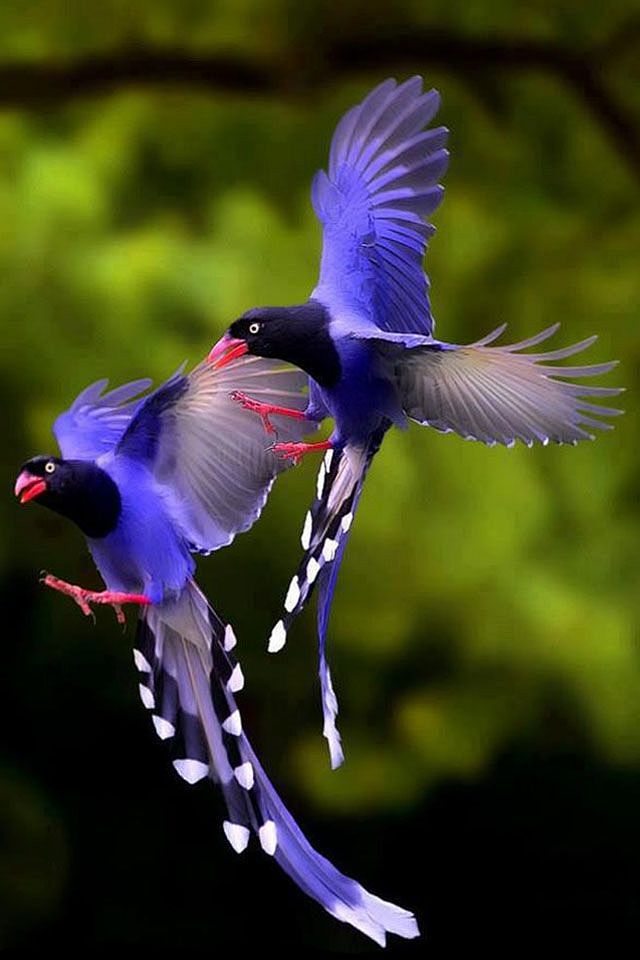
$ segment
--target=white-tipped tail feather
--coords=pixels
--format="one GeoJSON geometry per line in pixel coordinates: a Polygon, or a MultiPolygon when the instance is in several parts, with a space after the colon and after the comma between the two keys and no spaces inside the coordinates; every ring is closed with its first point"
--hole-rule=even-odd
{"type": "Polygon", "coordinates": [[[174,768],[187,783],[196,783],[207,776],[221,787],[229,817],[223,821],[224,834],[235,852],[243,853],[253,833],[264,852],[275,859],[303,891],[320,903],[331,915],[350,924],[383,946],[387,931],[406,938],[418,936],[418,927],[412,914],[369,893],[355,881],[339,872],[329,861],[312,848],[267,777],[243,731],[242,718],[234,696],[241,671],[229,649],[230,632],[215,615],[193,581],[176,603],[147,607],[141,615],[135,661],[145,693],[144,702],[152,710],[155,729],[173,755],[174,768]]]}
{"type": "Polygon", "coordinates": [[[343,449],[327,451],[320,466],[316,488],[317,497],[305,518],[301,541],[305,551],[297,572],[290,582],[284,601],[284,612],[273,628],[268,643],[268,652],[279,652],[285,645],[290,628],[307,603],[318,580],[319,586],[318,616],[319,672],[323,718],[323,735],[327,739],[332,769],[340,766],[344,759],[340,734],[337,727],[338,704],[326,656],[326,636],[334,589],[343,553],[362,489],[366,473],[387,428],[387,424],[378,430],[363,449],[348,446],[343,449]]]}

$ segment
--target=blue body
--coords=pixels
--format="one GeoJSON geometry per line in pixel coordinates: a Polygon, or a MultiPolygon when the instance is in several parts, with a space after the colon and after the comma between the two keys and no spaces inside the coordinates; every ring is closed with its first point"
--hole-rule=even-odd
{"type": "Polygon", "coordinates": [[[434,227],[427,221],[444,196],[439,181],[448,167],[447,128],[427,129],[439,106],[437,91],[423,92],[421,77],[415,77],[401,84],[386,80],[343,116],[332,138],[327,171],[318,171],[312,183],[312,204],[324,231],[319,280],[305,307],[253,309],[245,315],[252,326],[230,330],[247,336],[248,349],[265,356],[277,356],[299,365],[310,377],[309,417],[316,421],[330,415],[335,423],[331,444],[318,473],[316,498],[305,518],[301,540],[305,552],[285,596],[284,613],[271,632],[269,651],[278,652],[317,582],[319,590],[318,616],[319,668],[325,734],[334,768],[344,760],[335,720],[338,710],[325,651],[327,627],[338,572],[368,468],[390,426],[405,426],[408,420],[490,444],[571,442],[594,437],[590,429],[611,429],[597,417],[621,413],[590,401],[618,393],[619,389],[563,382],[568,377],[589,377],[610,371],[612,363],[570,367],[553,365],[591,345],[593,338],[551,352],[520,353],[548,339],[556,326],[516,344],[489,346],[502,334],[503,326],[466,347],[436,340],[423,258],[434,227]]]}
{"type": "MultiPolygon", "coordinates": [[[[388,931],[409,939],[419,934],[413,914],[375,896],[339,870],[311,846],[272,785],[246,735],[236,696],[246,681],[234,653],[236,641],[232,628],[218,618],[193,580],[194,564],[190,551],[195,545],[214,550],[255,521],[279,466],[271,452],[265,456],[262,427],[228,398],[228,382],[216,393],[213,382],[228,376],[210,367],[196,368],[188,379],[177,376],[143,400],[134,400],[141,383],[129,384],[101,397],[104,381],[86,389],[54,426],[64,458],[39,457],[30,464],[36,475],[23,468],[24,483],[48,476],[44,504],[75,521],[85,533],[93,557],[110,593],[143,594],[152,602],[141,607],[134,657],[142,702],[151,713],[156,732],[170,750],[175,770],[189,784],[207,777],[219,786],[227,809],[223,830],[235,853],[242,853],[252,836],[297,884],[329,912],[383,945],[388,931]]],[[[240,364],[253,386],[263,381],[267,396],[282,400],[295,396],[303,408],[303,375],[269,362],[246,360],[240,364]]]]}
{"type": "Polygon", "coordinates": [[[341,376],[337,383],[330,387],[315,386],[329,415],[335,421],[335,428],[331,438],[333,447],[342,448],[347,445],[362,447],[367,445],[371,437],[384,422],[405,426],[406,422],[399,394],[394,379],[389,375],[388,362],[374,341],[342,338],[334,341],[341,363],[341,376]]]}
{"type": "Polygon", "coordinates": [[[115,530],[103,538],[87,540],[93,558],[109,590],[118,592],[143,593],[155,604],[178,596],[194,572],[195,566],[188,544],[171,514],[170,504],[147,466],[125,457],[109,455],[100,459],[99,464],[117,484],[122,498],[122,511],[115,530]]]}

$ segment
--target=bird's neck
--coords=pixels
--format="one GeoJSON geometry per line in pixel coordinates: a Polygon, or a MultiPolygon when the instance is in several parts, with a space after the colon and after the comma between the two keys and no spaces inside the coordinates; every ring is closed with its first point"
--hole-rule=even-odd
{"type": "Polygon", "coordinates": [[[119,490],[115,482],[104,470],[92,463],[79,461],[75,465],[73,478],[56,499],[47,505],[76,524],[88,538],[104,538],[116,528],[121,512],[121,498],[119,490]]]}
{"type": "Polygon", "coordinates": [[[286,336],[283,340],[281,358],[301,368],[321,386],[326,389],[330,389],[337,384],[341,375],[341,366],[340,357],[329,331],[330,317],[325,307],[317,301],[310,300],[306,304],[282,308],[282,312],[287,318],[286,336]]]}

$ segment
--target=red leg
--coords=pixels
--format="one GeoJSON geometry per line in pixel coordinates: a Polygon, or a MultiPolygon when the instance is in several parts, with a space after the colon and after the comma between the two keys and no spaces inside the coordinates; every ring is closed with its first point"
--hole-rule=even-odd
{"type": "Polygon", "coordinates": [[[269,415],[278,415],[301,420],[307,419],[304,412],[284,407],[260,402],[253,399],[241,391],[233,391],[230,395],[231,399],[240,404],[246,409],[256,413],[261,417],[265,430],[267,434],[272,434],[276,432],[269,419],[269,415]]]}
{"type": "Polygon", "coordinates": [[[131,603],[141,605],[147,605],[151,603],[150,599],[142,594],[134,594],[106,591],[92,591],[68,583],[49,574],[45,574],[41,579],[42,584],[69,596],[76,602],[85,615],[93,615],[90,605],[92,603],[110,605],[114,608],[118,622],[122,624],[126,623],[124,613],[122,609],[122,604],[131,603]]]}
{"type": "Polygon", "coordinates": [[[296,466],[304,456],[309,453],[325,451],[333,448],[330,439],[315,443],[305,443],[301,442],[277,443],[271,448],[276,454],[280,454],[285,459],[292,459],[296,466]]]}

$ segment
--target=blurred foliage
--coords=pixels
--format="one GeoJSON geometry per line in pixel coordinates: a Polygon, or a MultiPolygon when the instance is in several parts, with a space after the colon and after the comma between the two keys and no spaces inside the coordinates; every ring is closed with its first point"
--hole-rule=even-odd
{"type": "MultiPolygon", "coordinates": [[[[473,340],[506,320],[514,341],[560,319],[562,344],[599,333],[592,360],[622,359],[609,382],[628,386],[627,413],[614,433],[577,448],[494,450],[415,427],[389,436],[370,476],[344,564],[330,633],[347,764],[331,774],[320,732],[312,613],[299,624],[285,653],[275,660],[263,655],[266,639],[299,551],[298,530],[313,489],[314,463],[284,476],[258,526],[230,549],[200,564],[200,577],[214,606],[238,626],[255,738],[285,796],[297,792],[322,815],[409,810],[435,785],[486,776],[499,755],[521,743],[567,744],[614,768],[634,767],[640,758],[638,616],[640,514],[637,404],[640,350],[639,191],[627,165],[575,96],[543,73],[515,73],[500,84],[495,113],[468,78],[425,66],[426,79],[443,93],[442,119],[451,129],[452,162],[427,261],[439,331],[446,340],[473,340]]],[[[93,631],[69,602],[39,591],[36,572],[44,566],[72,581],[97,582],[81,539],[65,522],[36,509],[21,511],[8,493],[19,464],[34,452],[52,450],[50,422],[88,382],[106,375],[115,383],[146,374],[162,381],[187,357],[196,362],[230,321],[251,304],[301,302],[314,286],[321,238],[307,199],[311,174],[325,162],[332,129],[345,108],[383,77],[373,72],[326,86],[311,97],[240,97],[187,89],[133,90],[41,111],[0,113],[0,380],[5,420],[0,554],[5,598],[20,598],[30,611],[7,640],[9,701],[28,733],[3,732],[2,757],[17,772],[2,787],[0,807],[10,794],[22,814],[10,832],[24,841],[23,869],[34,874],[32,900],[12,899],[14,923],[54,912],[66,869],[65,819],[75,807],[60,783],[76,769],[57,756],[86,708],[85,724],[143,725],[125,642],[104,612],[93,631]],[[49,839],[39,855],[55,860],[46,896],[41,862],[29,852],[43,830],[49,839]]],[[[20,2],[0,5],[0,61],[61,59],[139,44],[229,50],[300,60],[323,29],[356,32],[366,13],[370,29],[384,30],[385,18],[475,36],[525,36],[594,44],[623,29],[631,4],[490,3],[374,3],[144,0],[135,4],[42,0],[36,16],[20,2]]],[[[632,111],[639,111],[638,86],[626,81],[622,57],[613,80],[632,111]]],[[[157,750],[147,765],[163,763],[157,750]]]]}

